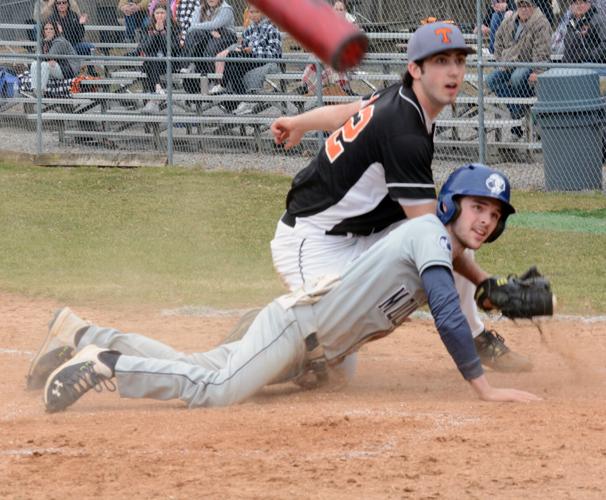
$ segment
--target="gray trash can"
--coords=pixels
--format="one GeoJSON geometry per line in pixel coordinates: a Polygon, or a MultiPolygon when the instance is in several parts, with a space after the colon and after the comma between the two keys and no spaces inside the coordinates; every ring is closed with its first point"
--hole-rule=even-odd
{"type": "Polygon", "coordinates": [[[602,152],[604,132],[604,119],[605,101],[600,97],[599,76],[595,71],[582,69],[557,68],[549,70],[538,76],[537,102],[532,109],[533,116],[540,129],[544,160],[545,186],[548,191],[602,190],[602,152]]]}

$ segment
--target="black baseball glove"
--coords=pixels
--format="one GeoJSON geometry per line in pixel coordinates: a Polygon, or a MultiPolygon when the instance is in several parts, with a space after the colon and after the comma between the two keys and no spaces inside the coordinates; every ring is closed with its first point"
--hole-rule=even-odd
{"type": "Polygon", "coordinates": [[[491,277],[483,281],[477,288],[475,295],[475,300],[479,307],[485,310],[498,309],[506,316],[512,319],[519,318],[530,318],[536,316],[553,315],[555,298],[551,291],[551,286],[549,280],[541,274],[536,267],[533,266],[521,276],[511,275],[507,278],[499,277],[491,277]]]}

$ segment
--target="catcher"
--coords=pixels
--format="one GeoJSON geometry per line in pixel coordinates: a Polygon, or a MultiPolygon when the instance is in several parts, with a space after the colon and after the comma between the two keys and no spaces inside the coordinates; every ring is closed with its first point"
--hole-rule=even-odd
{"type": "MultiPolygon", "coordinates": [[[[503,231],[508,217],[515,212],[510,202],[510,185],[505,175],[484,165],[465,165],[453,172],[439,193],[437,213],[418,217],[394,230],[338,275],[322,278],[314,287],[279,297],[261,311],[242,339],[204,353],[184,354],[152,339],[90,324],[80,319],[67,308],[60,309],[50,324],[48,336],[32,363],[29,376],[29,387],[40,387],[44,382],[44,399],[47,410],[53,412],[64,410],[92,388],[98,391],[104,386],[110,390],[118,389],[121,397],[165,399],[179,398],[192,407],[211,407],[238,403],[258,392],[267,384],[292,380],[314,386],[340,379],[335,369],[344,358],[367,342],[389,334],[420,306],[428,303],[442,340],[460,372],[482,400],[527,402],[540,399],[524,390],[492,388],[485,375],[473,341],[471,330],[461,310],[459,297],[454,284],[452,262],[467,248],[478,250],[484,242],[495,241],[503,231]],[[73,357],[59,366],[63,359],[75,353],[73,357]]],[[[535,274],[524,279],[529,283],[535,278],[535,285],[516,285],[513,279],[507,282],[492,278],[479,287],[478,299],[486,307],[503,306],[512,317],[518,316],[516,303],[524,317],[552,313],[552,297],[549,283],[535,274]]]]}

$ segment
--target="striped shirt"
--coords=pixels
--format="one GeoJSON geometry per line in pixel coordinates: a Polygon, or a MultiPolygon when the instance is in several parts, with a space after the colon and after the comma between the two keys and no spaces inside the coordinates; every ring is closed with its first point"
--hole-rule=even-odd
{"type": "Polygon", "coordinates": [[[258,23],[251,23],[244,31],[242,35],[242,48],[251,47],[253,57],[262,58],[280,58],[282,55],[282,40],[280,31],[266,17],[258,23]]]}

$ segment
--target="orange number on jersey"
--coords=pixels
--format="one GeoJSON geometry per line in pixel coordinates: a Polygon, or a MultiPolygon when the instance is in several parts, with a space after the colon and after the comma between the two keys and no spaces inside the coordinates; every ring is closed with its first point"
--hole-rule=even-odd
{"type": "Polygon", "coordinates": [[[325,144],[325,153],[332,164],[345,150],[343,143],[350,143],[354,141],[369,123],[374,113],[374,105],[367,105],[349,119],[342,127],[331,134],[325,144]],[[357,122],[353,121],[357,118],[357,122]]]}
{"type": "Polygon", "coordinates": [[[338,129],[331,134],[325,143],[325,152],[331,164],[343,153],[344,149],[343,145],[338,139],[340,133],[342,129],[338,129]]]}

